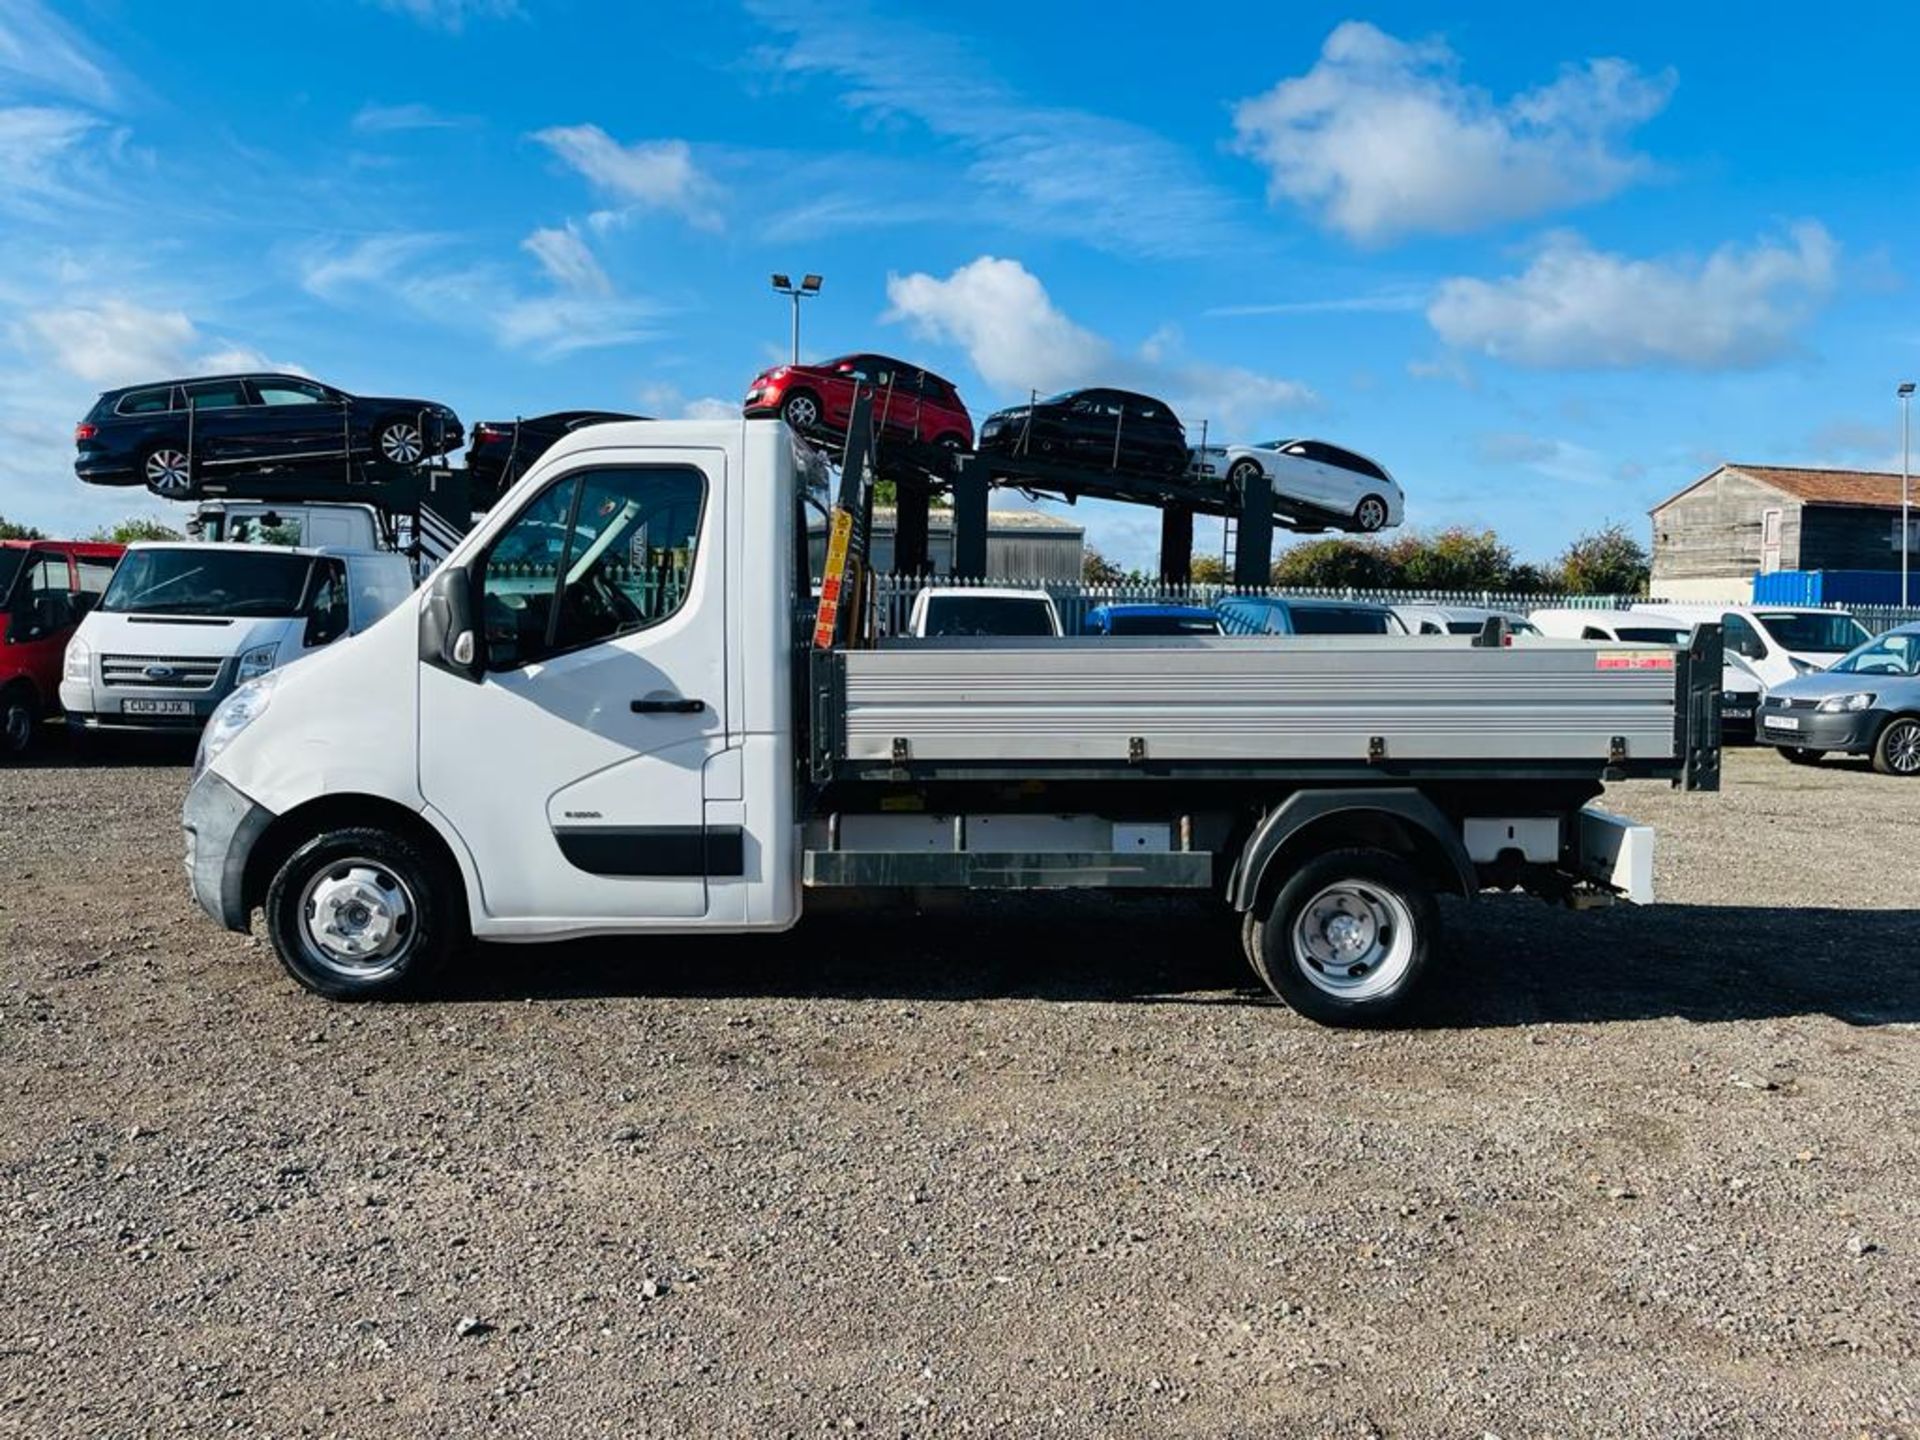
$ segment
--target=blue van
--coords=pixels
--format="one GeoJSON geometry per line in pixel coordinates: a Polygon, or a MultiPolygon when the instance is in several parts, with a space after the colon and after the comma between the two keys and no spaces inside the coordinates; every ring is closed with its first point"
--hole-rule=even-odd
{"type": "Polygon", "coordinates": [[[1402,635],[1408,633],[1400,619],[1385,605],[1356,601],[1239,595],[1219,598],[1213,606],[1226,635],[1402,635]]]}
{"type": "Polygon", "coordinates": [[[1119,603],[1098,605],[1087,612],[1082,623],[1082,634],[1116,636],[1220,635],[1222,631],[1220,620],[1213,611],[1202,606],[1159,603],[1119,603]]]}

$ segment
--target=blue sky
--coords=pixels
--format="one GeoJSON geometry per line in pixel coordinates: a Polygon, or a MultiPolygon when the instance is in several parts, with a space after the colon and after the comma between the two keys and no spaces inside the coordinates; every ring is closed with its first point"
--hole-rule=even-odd
{"type": "MultiPolygon", "coordinates": [[[[1920,31],[1913,6],[1855,7],[1839,22],[1797,6],[1209,5],[1162,12],[1108,5],[614,5],[575,0],[324,0],[250,9],[138,0],[0,0],[0,515],[69,531],[152,506],[140,492],[89,489],[71,477],[71,426],[102,387],[212,367],[293,366],[353,390],[442,398],[471,420],[589,405],[673,415],[730,408],[753,371],[785,353],[788,313],[766,282],[774,268],[827,276],[804,316],[804,351],[894,350],[954,377],[977,416],[1038,389],[1108,380],[1158,391],[1216,436],[1322,435],[1376,456],[1404,482],[1413,525],[1490,524],[1528,558],[1550,558],[1576,530],[1643,512],[1721,460],[1893,467],[1899,458],[1895,382],[1920,369],[1913,221],[1920,167],[1906,114],[1920,31]]],[[[1153,514],[1081,505],[1093,542],[1128,563],[1150,561],[1153,514]]]]}

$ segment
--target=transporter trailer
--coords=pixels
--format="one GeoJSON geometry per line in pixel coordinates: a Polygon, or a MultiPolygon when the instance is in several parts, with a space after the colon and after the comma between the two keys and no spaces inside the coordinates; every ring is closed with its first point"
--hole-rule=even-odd
{"type": "Polygon", "coordinates": [[[873,639],[863,542],[871,503],[871,451],[856,437],[838,477],[778,419],[601,424],[560,440],[457,546],[423,589],[376,627],[237,691],[209,722],[184,810],[187,873],[198,904],[227,928],[247,930],[257,909],[283,965],[303,986],[341,1000],[406,994],[461,957],[470,938],[524,943],[580,936],[787,930],[826,891],[909,897],[928,888],[1195,891],[1238,913],[1247,959],[1275,995],[1318,1022],[1387,1022],[1414,998],[1436,962],[1439,895],[1518,889],[1581,907],[1652,900],[1652,831],[1594,807],[1607,780],[1654,776],[1688,789],[1717,789],[1720,635],[1702,625],[1684,649],[1506,637],[1496,621],[1480,636],[873,639]],[[816,588],[807,563],[807,515],[831,504],[827,571],[816,588]]]}

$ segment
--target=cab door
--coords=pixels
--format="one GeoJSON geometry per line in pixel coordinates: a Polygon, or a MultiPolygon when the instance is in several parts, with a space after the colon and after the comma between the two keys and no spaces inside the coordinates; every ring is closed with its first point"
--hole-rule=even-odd
{"type": "Polygon", "coordinates": [[[593,921],[697,918],[707,911],[707,878],[742,874],[742,831],[706,827],[702,769],[725,745],[728,715],[724,567],[725,454],[717,449],[594,453],[549,480],[473,562],[486,666],[477,682],[424,663],[421,668],[420,778],[423,795],[457,830],[476,864],[486,914],[501,920],[593,921]]]}

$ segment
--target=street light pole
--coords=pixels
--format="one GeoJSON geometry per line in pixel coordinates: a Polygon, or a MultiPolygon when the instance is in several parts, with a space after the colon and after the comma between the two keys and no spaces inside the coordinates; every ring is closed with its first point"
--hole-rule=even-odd
{"type": "Polygon", "coordinates": [[[791,363],[798,366],[800,358],[800,303],[803,298],[810,298],[818,294],[823,282],[819,274],[804,274],[799,285],[794,285],[787,274],[776,272],[771,277],[773,289],[778,293],[790,296],[792,302],[791,363]]]}
{"type": "Polygon", "coordinates": [[[1915,382],[1907,381],[1898,385],[1897,394],[1902,406],[1902,490],[1901,513],[1901,603],[1903,608],[1910,605],[1909,585],[1910,513],[1910,451],[1909,442],[1910,402],[1915,390],[1915,382]]]}

